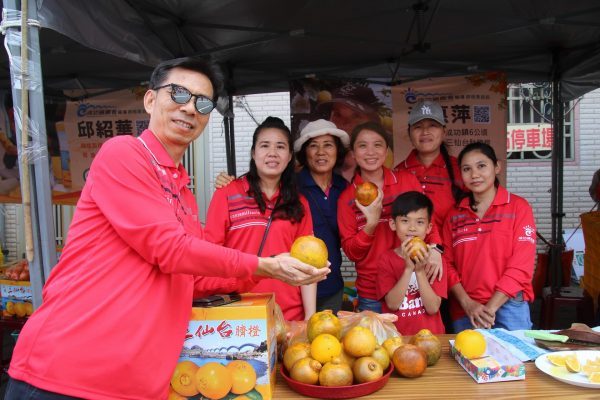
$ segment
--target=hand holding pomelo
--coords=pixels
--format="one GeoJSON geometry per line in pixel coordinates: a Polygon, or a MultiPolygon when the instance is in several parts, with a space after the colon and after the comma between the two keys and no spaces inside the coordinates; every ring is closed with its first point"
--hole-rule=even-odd
{"type": "Polygon", "coordinates": [[[316,268],[325,268],[328,264],[328,251],[324,241],[314,236],[308,235],[298,237],[293,243],[289,255],[299,260],[316,268]]]}

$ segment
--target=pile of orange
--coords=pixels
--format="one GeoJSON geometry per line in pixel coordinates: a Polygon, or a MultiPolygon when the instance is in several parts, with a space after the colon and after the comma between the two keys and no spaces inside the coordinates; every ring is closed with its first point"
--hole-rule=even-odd
{"type": "Polygon", "coordinates": [[[283,364],[291,379],[307,384],[326,386],[346,386],[379,380],[392,363],[401,376],[411,378],[422,376],[428,364],[432,365],[440,358],[441,346],[438,339],[427,330],[422,330],[413,344],[405,344],[401,337],[389,337],[381,344],[370,329],[360,325],[349,327],[342,336],[342,323],[329,309],[315,314],[307,322],[307,342],[299,341],[289,346],[283,354],[283,364]]]}

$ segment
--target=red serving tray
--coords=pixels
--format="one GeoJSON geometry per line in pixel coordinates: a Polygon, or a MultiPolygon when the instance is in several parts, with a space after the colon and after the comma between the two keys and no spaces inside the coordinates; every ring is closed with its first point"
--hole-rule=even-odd
{"type": "Polygon", "coordinates": [[[346,399],[364,396],[375,392],[385,386],[394,368],[391,363],[388,371],[379,379],[375,381],[347,386],[320,386],[307,384],[292,380],[282,364],[280,370],[281,374],[289,386],[296,392],[305,396],[327,399],[346,399]]]}

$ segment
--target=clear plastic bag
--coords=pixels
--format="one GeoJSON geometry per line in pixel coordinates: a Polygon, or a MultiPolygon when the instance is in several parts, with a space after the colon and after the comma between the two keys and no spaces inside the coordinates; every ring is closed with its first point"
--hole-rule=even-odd
{"type": "Polygon", "coordinates": [[[379,314],[371,311],[364,311],[356,313],[345,311],[339,311],[337,315],[342,325],[342,336],[351,328],[358,325],[365,327],[372,331],[376,337],[379,344],[383,343],[387,338],[401,336],[394,324],[398,317],[394,314],[384,313],[379,314]]]}

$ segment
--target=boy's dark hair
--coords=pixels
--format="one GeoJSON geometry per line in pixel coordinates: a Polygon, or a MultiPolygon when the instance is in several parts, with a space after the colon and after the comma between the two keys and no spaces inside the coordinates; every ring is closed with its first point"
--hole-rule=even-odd
{"type": "Polygon", "coordinates": [[[212,84],[213,90],[213,101],[217,101],[218,98],[222,93],[224,85],[224,77],[218,65],[211,61],[192,57],[184,57],[164,61],[156,66],[151,76],[149,84],[149,89],[154,89],[167,83],[165,81],[170,71],[175,68],[180,68],[198,72],[206,76],[212,84]]]}
{"type": "Polygon", "coordinates": [[[392,205],[392,217],[395,218],[399,216],[405,216],[412,212],[422,209],[427,209],[428,215],[428,219],[430,222],[433,211],[433,202],[425,195],[416,191],[408,191],[397,196],[392,205]]]}

